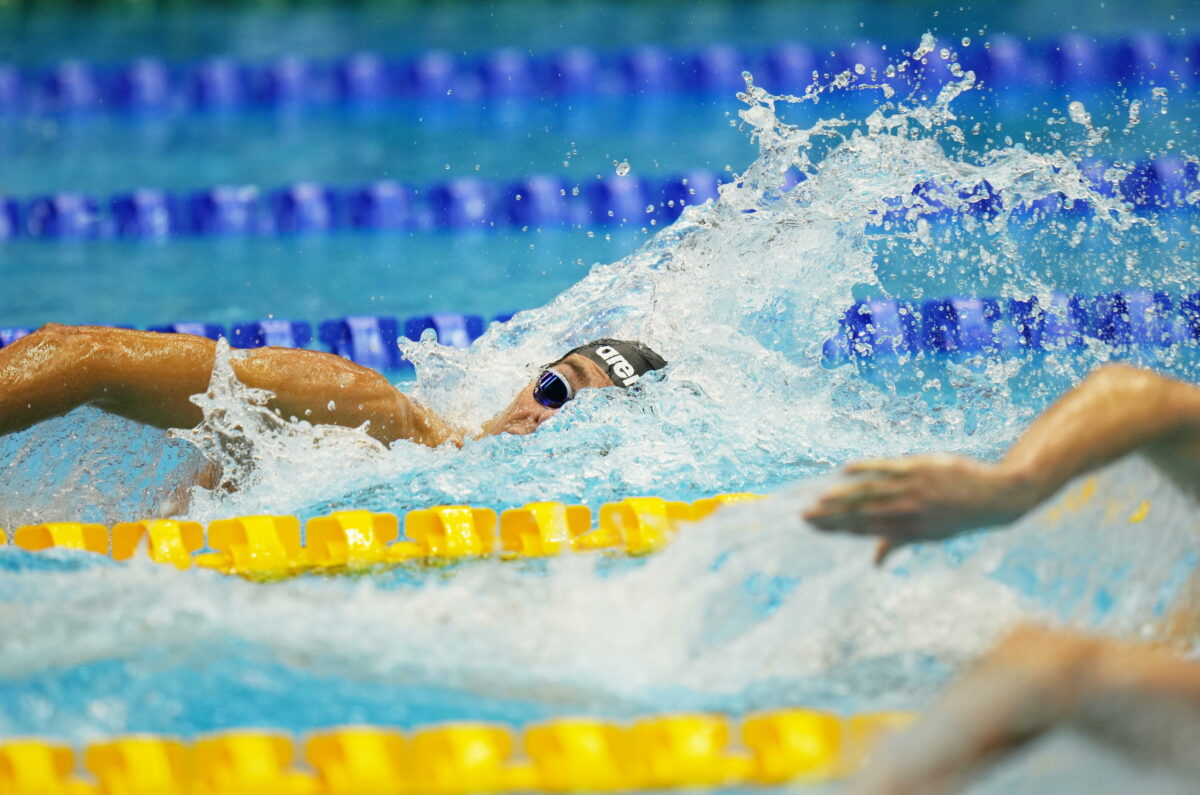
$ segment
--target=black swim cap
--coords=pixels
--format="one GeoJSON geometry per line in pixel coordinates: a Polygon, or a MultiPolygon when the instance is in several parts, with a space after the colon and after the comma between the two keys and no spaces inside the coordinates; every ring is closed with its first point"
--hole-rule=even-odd
{"type": "Polygon", "coordinates": [[[579,353],[597,363],[617,386],[628,387],[637,381],[645,373],[665,367],[667,363],[660,355],[641,343],[606,338],[602,338],[571,350],[564,357],[579,353]]]}

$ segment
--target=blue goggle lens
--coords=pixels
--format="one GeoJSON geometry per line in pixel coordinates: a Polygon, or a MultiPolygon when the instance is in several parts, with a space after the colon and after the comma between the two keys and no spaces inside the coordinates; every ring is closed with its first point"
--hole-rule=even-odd
{"type": "Polygon", "coordinates": [[[558,409],[573,397],[573,391],[570,384],[563,376],[552,370],[546,370],[539,377],[533,391],[533,398],[540,404],[548,408],[558,409]]]}

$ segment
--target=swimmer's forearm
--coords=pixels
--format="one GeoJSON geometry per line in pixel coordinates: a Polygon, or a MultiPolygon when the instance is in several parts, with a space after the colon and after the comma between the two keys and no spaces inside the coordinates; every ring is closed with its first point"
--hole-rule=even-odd
{"type": "Polygon", "coordinates": [[[1200,776],[1200,679],[1200,664],[1182,659],[1162,650],[1094,641],[1094,651],[1081,674],[1084,682],[1079,704],[1069,723],[1088,735],[1139,758],[1176,767],[1193,776],[1200,776]]]}
{"type": "Polygon", "coordinates": [[[1200,761],[1195,752],[1200,734],[1200,666],[1151,648],[1034,627],[1022,627],[1013,632],[953,683],[909,731],[878,749],[850,790],[855,793],[900,793],[957,790],[983,767],[1055,728],[1073,728],[1135,756],[1165,761],[1192,772],[1200,761]]]}
{"type": "MultiPolygon", "coordinates": [[[[104,328],[50,325],[0,350],[0,435],[16,432],[86,404],[135,421],[163,429],[193,427],[202,420],[202,412],[189,398],[207,389],[215,358],[215,342],[199,337],[104,328]]],[[[301,350],[264,348],[252,351],[233,361],[234,372],[247,386],[268,390],[276,395],[267,405],[284,417],[356,428],[367,422],[369,434],[385,443],[404,438],[433,446],[454,439],[454,430],[434,414],[408,400],[377,373],[330,354],[301,350]]]]}
{"type": "Polygon", "coordinates": [[[1012,482],[1014,491],[1031,507],[1046,499],[1072,479],[1139,450],[1145,452],[1170,475],[1177,476],[1200,434],[1200,389],[1148,371],[1122,365],[1111,365],[1098,370],[1039,417],[1005,456],[998,468],[1012,482]]]}
{"type": "Polygon", "coordinates": [[[402,438],[432,446],[456,440],[456,431],[433,412],[411,400],[397,390],[379,373],[326,353],[288,349],[262,348],[233,361],[235,374],[245,385],[272,391],[276,396],[268,405],[286,419],[303,419],[312,423],[357,427],[367,423],[368,434],[386,444],[402,438]]]}

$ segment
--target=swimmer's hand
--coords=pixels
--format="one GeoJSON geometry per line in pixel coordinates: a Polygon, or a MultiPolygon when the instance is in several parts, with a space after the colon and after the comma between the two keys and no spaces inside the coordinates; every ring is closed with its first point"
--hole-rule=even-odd
{"type": "Polygon", "coordinates": [[[944,539],[965,531],[1015,521],[1037,502],[1021,478],[998,465],[991,465],[965,457],[946,455],[932,455],[897,459],[871,460],[849,464],[843,472],[851,479],[828,490],[802,517],[820,530],[882,536],[874,559],[879,565],[894,548],[915,542],[944,539]]]}
{"type": "Polygon", "coordinates": [[[227,493],[231,493],[237,490],[235,484],[223,482],[222,468],[213,462],[205,461],[196,468],[186,473],[179,483],[159,506],[155,512],[157,518],[167,518],[185,515],[190,507],[194,488],[198,487],[210,491],[221,489],[227,493]]]}

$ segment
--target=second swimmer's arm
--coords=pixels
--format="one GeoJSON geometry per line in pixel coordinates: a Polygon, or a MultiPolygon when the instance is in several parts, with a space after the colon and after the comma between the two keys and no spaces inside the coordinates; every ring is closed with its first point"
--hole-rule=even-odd
{"type": "Polygon", "coordinates": [[[993,465],[958,456],[937,455],[852,463],[845,470],[857,479],[827,491],[804,515],[817,528],[883,536],[878,559],[895,546],[915,541],[944,538],[966,530],[1011,522],[1044,501],[1070,480],[1140,449],[1178,484],[1194,489],[1200,481],[1200,388],[1129,366],[1111,365],[1098,370],[1039,417],[998,464],[993,465]]]}
{"type": "Polygon", "coordinates": [[[1151,648],[1027,627],[1017,630],[953,684],[912,728],[877,750],[861,775],[848,789],[855,795],[957,791],[986,764],[993,763],[1055,727],[1073,728],[1141,761],[1165,763],[1190,776],[1200,776],[1200,665],[1151,648]]]}
{"type": "Polygon", "coordinates": [[[1035,504],[1047,498],[1072,479],[1136,451],[1144,452],[1164,473],[1186,488],[1195,489],[1195,476],[1200,470],[1200,388],[1145,370],[1124,365],[1109,365],[1095,372],[1041,415],[1004,457],[999,466],[1029,490],[1029,498],[1035,504]]]}

